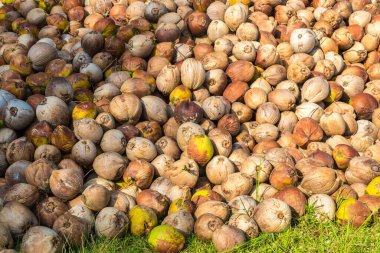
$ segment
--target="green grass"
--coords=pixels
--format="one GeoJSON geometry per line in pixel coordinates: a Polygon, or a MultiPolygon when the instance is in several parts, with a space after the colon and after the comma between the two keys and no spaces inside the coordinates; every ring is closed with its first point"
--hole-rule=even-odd
{"type": "MultiPolygon", "coordinates": [[[[338,225],[334,222],[320,223],[314,217],[309,210],[309,214],[305,215],[285,231],[277,234],[261,234],[256,238],[252,239],[235,249],[228,251],[233,253],[258,252],[296,252],[326,252],[330,253],[341,252],[361,252],[365,253],[376,252],[380,252],[380,223],[374,223],[366,227],[355,228],[347,226],[342,226],[338,225]]],[[[104,253],[122,252],[141,253],[152,252],[149,247],[146,238],[135,237],[129,235],[124,238],[110,241],[102,240],[97,240],[92,244],[81,250],[79,252],[104,253]]],[[[186,245],[183,252],[190,253],[209,253],[216,252],[212,243],[199,241],[194,236],[186,239],[186,245]]]]}

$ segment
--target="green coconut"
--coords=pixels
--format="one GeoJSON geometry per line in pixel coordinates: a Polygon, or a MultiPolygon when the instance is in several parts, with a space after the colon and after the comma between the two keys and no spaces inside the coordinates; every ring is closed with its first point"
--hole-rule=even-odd
{"type": "Polygon", "coordinates": [[[149,233],[154,227],[158,225],[158,221],[157,216],[154,211],[150,208],[145,206],[137,205],[130,210],[129,215],[130,222],[131,226],[130,225],[131,233],[134,235],[141,236],[149,233]]]}
{"type": "Polygon", "coordinates": [[[165,253],[173,253],[178,252],[182,250],[184,246],[185,240],[184,236],[178,231],[174,228],[170,226],[166,225],[162,225],[155,227],[151,232],[148,239],[148,242],[151,247],[154,251],[165,253]]]}

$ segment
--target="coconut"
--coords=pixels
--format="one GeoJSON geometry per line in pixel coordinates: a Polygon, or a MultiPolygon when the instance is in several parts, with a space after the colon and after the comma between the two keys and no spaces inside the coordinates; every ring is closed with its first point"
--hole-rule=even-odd
{"type": "Polygon", "coordinates": [[[37,187],[41,190],[48,191],[49,189],[49,180],[52,174],[53,170],[55,170],[59,168],[52,162],[43,158],[41,158],[28,165],[25,170],[25,176],[26,180],[28,183],[37,187]]]}
{"type": "Polygon", "coordinates": [[[123,175],[123,179],[127,185],[135,185],[141,188],[141,189],[145,189],[148,188],[152,181],[154,176],[154,170],[153,165],[152,165],[144,160],[136,160],[131,162],[130,162],[125,171],[123,175]]]}
{"type": "Polygon", "coordinates": [[[179,186],[186,186],[191,188],[195,186],[198,180],[199,176],[199,167],[196,162],[192,159],[188,158],[181,158],[181,159],[173,163],[168,169],[165,173],[170,179],[173,183],[179,186]]]}
{"type": "Polygon", "coordinates": [[[13,99],[8,101],[7,106],[4,108],[3,115],[6,126],[15,130],[21,130],[28,126],[33,120],[34,116],[34,112],[31,106],[25,102],[21,100],[15,99],[13,99]]]}
{"type": "Polygon", "coordinates": [[[5,90],[0,90],[0,111],[1,111],[5,108],[7,104],[10,100],[15,99],[15,96],[11,93],[5,90]]]}
{"type": "Polygon", "coordinates": [[[168,225],[159,225],[152,230],[148,238],[148,242],[151,247],[154,251],[163,252],[173,252],[173,253],[181,251],[184,246],[185,240],[184,236],[177,230],[174,228],[168,225]]]}
{"type": "Polygon", "coordinates": [[[166,176],[166,171],[169,171],[169,166],[175,161],[171,156],[163,154],[162,154],[158,156],[150,163],[154,166],[154,172],[156,176],[166,176]]]}
{"type": "Polygon", "coordinates": [[[367,186],[365,192],[366,193],[372,196],[380,196],[379,189],[379,185],[380,177],[377,177],[373,179],[367,186]]]}
{"type": "Polygon", "coordinates": [[[119,210],[123,212],[128,212],[130,208],[131,208],[136,204],[134,198],[127,194],[117,190],[112,190],[110,193],[110,199],[108,205],[110,207],[114,207],[119,210]]]}
{"type": "Polygon", "coordinates": [[[46,65],[52,60],[58,57],[57,52],[56,48],[55,48],[49,44],[44,42],[39,42],[34,45],[29,49],[28,56],[30,59],[32,63],[33,68],[38,71],[43,71],[46,65]]]}
{"type": "MultiPolygon", "coordinates": [[[[211,200],[223,201],[223,197],[218,193],[210,189],[209,190],[207,184],[208,182],[206,178],[205,186],[203,186],[204,188],[201,187],[200,189],[198,188],[191,198],[191,200],[197,207],[203,203],[204,203],[211,200]]],[[[199,184],[201,184],[201,178],[198,183],[199,184]]]]}
{"type": "Polygon", "coordinates": [[[12,236],[10,232],[10,230],[7,225],[3,224],[0,224],[0,249],[3,250],[8,248],[12,248],[14,242],[12,236]]]}
{"type": "Polygon", "coordinates": [[[85,189],[82,194],[83,203],[91,210],[95,211],[99,211],[103,209],[103,208],[107,206],[110,199],[110,194],[109,190],[105,187],[101,185],[96,184],[92,184],[85,189]]]}
{"type": "Polygon", "coordinates": [[[231,208],[233,214],[235,214],[235,218],[238,217],[237,214],[246,214],[250,216],[251,216],[255,213],[257,206],[257,204],[254,198],[251,197],[246,195],[242,195],[237,197],[236,197],[233,199],[228,203],[231,208]]]}
{"type": "Polygon", "coordinates": [[[90,228],[89,224],[85,221],[69,213],[65,213],[59,217],[54,223],[53,228],[59,235],[66,239],[64,242],[70,245],[77,246],[83,245],[89,236],[90,232],[90,228]]]}
{"type": "Polygon", "coordinates": [[[17,139],[17,135],[15,130],[8,128],[4,128],[6,127],[0,129],[1,136],[0,141],[1,146],[2,145],[7,145],[14,140],[17,139]]]}
{"type": "Polygon", "coordinates": [[[228,225],[229,225],[233,226],[243,231],[245,234],[247,238],[253,238],[257,237],[259,233],[259,229],[258,226],[252,217],[251,217],[247,214],[239,213],[235,213],[230,217],[228,225]]]}
{"type": "Polygon", "coordinates": [[[296,217],[300,217],[304,215],[305,213],[305,209],[307,202],[307,200],[305,196],[300,190],[295,187],[290,186],[276,193],[273,197],[281,200],[288,204],[291,209],[293,213],[296,217]]]}
{"type": "Polygon", "coordinates": [[[81,140],[74,144],[71,151],[71,158],[80,165],[87,166],[91,165],[96,157],[96,147],[94,143],[92,141],[88,140],[81,140]]]}
{"type": "Polygon", "coordinates": [[[54,129],[45,121],[41,121],[41,122],[36,123],[29,127],[26,134],[27,138],[36,146],[44,145],[45,144],[49,144],[50,141],[51,143],[51,135],[54,129]]]}
{"type": "Polygon", "coordinates": [[[123,174],[128,164],[126,159],[119,154],[115,152],[106,152],[96,157],[92,165],[96,174],[106,179],[111,180],[115,180],[120,178],[123,174]]]}
{"type": "Polygon", "coordinates": [[[181,151],[180,150],[176,142],[173,138],[166,136],[164,136],[157,140],[155,144],[158,154],[165,154],[173,158],[174,159],[178,159],[180,156],[181,151]]]}
{"type": "Polygon", "coordinates": [[[266,182],[269,177],[270,173],[272,170],[272,166],[268,161],[261,157],[257,156],[249,156],[243,163],[240,171],[250,176],[254,179],[260,182],[266,182]]]}
{"type": "Polygon", "coordinates": [[[222,184],[222,191],[227,200],[230,200],[237,196],[244,195],[248,194],[252,189],[253,179],[244,173],[233,173],[229,175],[228,175],[226,180],[222,184]]]}
{"type": "Polygon", "coordinates": [[[66,153],[70,152],[72,148],[76,143],[77,141],[73,132],[71,129],[65,126],[62,125],[58,125],[54,130],[51,135],[51,143],[58,148],[61,152],[66,153]]]}
{"type": "Polygon", "coordinates": [[[45,159],[51,161],[55,163],[59,163],[61,160],[61,153],[59,149],[53,145],[52,145],[45,144],[40,146],[35,150],[34,157],[35,160],[41,159],[45,159]]]}
{"type": "Polygon", "coordinates": [[[106,152],[116,152],[120,154],[123,154],[127,145],[127,141],[122,131],[115,129],[111,129],[107,131],[106,131],[103,136],[101,140],[100,145],[103,151],[106,152]]]}
{"type": "Polygon", "coordinates": [[[139,236],[147,234],[158,224],[157,217],[155,213],[151,208],[143,206],[136,205],[129,211],[130,227],[131,232],[133,235],[137,235],[139,236]]]}
{"type": "Polygon", "coordinates": [[[150,207],[156,214],[158,218],[163,218],[167,211],[169,207],[170,202],[168,198],[160,193],[156,191],[149,189],[147,189],[142,191],[137,195],[136,202],[139,205],[150,207]]]}
{"type": "Polygon", "coordinates": [[[81,118],[83,119],[78,119],[73,121],[74,129],[74,133],[77,139],[80,140],[89,140],[96,144],[97,143],[99,143],[102,138],[103,134],[103,130],[101,126],[94,119],[88,118],[81,118]]]}
{"type": "Polygon", "coordinates": [[[18,202],[23,204],[28,207],[30,207],[34,205],[38,199],[39,197],[39,193],[37,187],[34,186],[29,184],[23,183],[18,183],[10,187],[6,193],[4,197],[4,201],[8,202],[11,201],[18,201],[18,202]]]}
{"type": "Polygon", "coordinates": [[[18,183],[25,183],[27,182],[25,176],[25,171],[29,164],[31,164],[31,162],[22,160],[14,163],[8,167],[8,165],[9,164],[5,163],[6,167],[5,166],[6,171],[4,177],[6,181],[9,185],[12,185],[18,183]]]}
{"type": "Polygon", "coordinates": [[[129,219],[127,215],[123,212],[115,208],[111,207],[104,207],[98,214],[95,221],[95,230],[96,234],[100,237],[104,237],[108,239],[113,239],[119,237],[123,237],[126,233],[128,229],[129,225],[129,219]]]}
{"type": "Polygon", "coordinates": [[[54,252],[62,250],[62,241],[56,231],[52,229],[46,227],[40,226],[36,226],[29,229],[23,236],[21,244],[21,248],[22,252],[54,252]]]}
{"type": "Polygon", "coordinates": [[[294,169],[290,166],[288,166],[284,164],[280,164],[276,166],[275,166],[271,173],[270,174],[269,180],[270,184],[278,190],[282,190],[288,187],[296,184],[298,180],[295,169],[294,169]]]}
{"type": "Polygon", "coordinates": [[[44,120],[51,124],[53,126],[64,125],[68,125],[69,120],[69,116],[70,116],[68,107],[64,101],[57,97],[53,96],[48,96],[43,99],[36,109],[36,116],[39,121],[43,121],[44,120]]]}
{"type": "Polygon", "coordinates": [[[213,156],[214,151],[213,146],[210,140],[207,136],[208,135],[193,135],[190,139],[187,148],[187,153],[189,157],[193,159],[202,166],[205,166],[208,162],[213,156]]]}
{"type": "Polygon", "coordinates": [[[55,220],[69,209],[67,205],[57,197],[47,197],[37,204],[36,209],[36,213],[37,217],[40,222],[40,224],[48,227],[52,227],[55,220]]]}
{"type": "Polygon", "coordinates": [[[82,204],[78,204],[73,206],[66,212],[78,218],[82,221],[83,221],[89,226],[92,228],[94,227],[95,223],[95,216],[91,210],[82,204]]]}
{"type": "Polygon", "coordinates": [[[219,228],[223,225],[223,220],[216,216],[210,213],[205,213],[197,218],[194,227],[194,231],[197,238],[203,241],[208,241],[212,239],[212,236],[215,230],[219,228]]]}
{"type": "Polygon", "coordinates": [[[26,137],[21,137],[17,139],[16,139],[10,143],[7,147],[6,152],[6,156],[7,162],[11,164],[18,161],[24,160],[28,161],[32,161],[34,156],[34,152],[35,150],[33,144],[26,139],[26,137]]]}
{"type": "Polygon", "coordinates": [[[51,79],[49,83],[47,85],[45,91],[45,96],[54,96],[59,98],[65,102],[68,103],[73,99],[74,93],[73,89],[70,83],[66,78],[60,77],[56,77],[51,79]]]}
{"type": "Polygon", "coordinates": [[[302,180],[298,188],[305,193],[310,195],[313,194],[331,194],[337,190],[341,182],[341,181],[337,173],[333,169],[325,167],[315,167],[312,173],[304,173],[302,180]]]}
{"type": "Polygon", "coordinates": [[[323,221],[330,220],[334,219],[336,209],[336,205],[333,199],[329,196],[325,194],[314,194],[309,197],[308,202],[309,205],[314,207],[315,209],[315,215],[319,220],[323,221]]]}
{"type": "Polygon", "coordinates": [[[126,153],[129,160],[134,161],[140,159],[145,160],[149,162],[153,160],[157,155],[157,151],[154,144],[148,139],[141,137],[134,137],[129,140],[126,147],[126,153]]]}
{"type": "Polygon", "coordinates": [[[227,204],[223,202],[214,200],[209,200],[209,201],[202,203],[204,204],[199,205],[194,214],[197,219],[202,215],[206,213],[211,213],[220,218],[224,221],[228,220],[230,213],[230,212],[229,208],[227,204]]]}
{"type": "Polygon", "coordinates": [[[234,248],[235,246],[243,243],[246,241],[246,237],[243,231],[233,226],[228,225],[224,225],[217,229],[216,229],[212,236],[212,241],[217,251],[220,252],[230,249],[234,248]]]}
{"type": "Polygon", "coordinates": [[[211,130],[210,130],[208,134],[208,136],[213,144],[214,150],[215,155],[225,156],[228,157],[231,153],[233,145],[232,138],[231,134],[226,130],[224,129],[219,128],[215,128],[211,130]]]}
{"type": "Polygon", "coordinates": [[[259,204],[253,217],[262,231],[266,233],[280,232],[287,228],[290,224],[291,218],[291,210],[289,206],[284,202],[280,200],[272,198],[264,200],[259,204]]]}
{"type": "Polygon", "coordinates": [[[58,197],[65,200],[70,200],[74,198],[78,194],[81,192],[83,185],[83,180],[82,176],[77,171],[70,169],[62,169],[60,170],[54,170],[51,175],[49,181],[50,188],[53,194],[58,197]]]}
{"type": "Polygon", "coordinates": [[[235,169],[233,164],[227,157],[218,155],[219,156],[214,156],[207,165],[206,168],[206,174],[211,183],[216,184],[220,184],[227,179],[227,176],[235,172],[235,169]]]}
{"type": "Polygon", "coordinates": [[[0,224],[5,224],[3,225],[8,226],[9,230],[13,236],[17,237],[21,237],[30,227],[37,226],[38,222],[34,214],[30,210],[30,209],[16,201],[10,201],[4,205],[4,206],[0,211],[0,224]],[[14,218],[17,217],[17,219],[14,218]]]}
{"type": "Polygon", "coordinates": [[[194,213],[195,209],[195,207],[194,203],[185,197],[181,197],[172,201],[172,202],[170,205],[168,212],[169,215],[176,212],[183,210],[184,211],[190,212],[191,214],[194,213]]]}
{"type": "Polygon", "coordinates": [[[190,212],[189,212],[185,210],[179,210],[165,217],[165,218],[162,222],[162,224],[171,226],[181,232],[184,236],[190,236],[194,229],[194,225],[195,221],[190,212]]]}
{"type": "Polygon", "coordinates": [[[337,212],[336,213],[336,217],[339,223],[342,224],[350,224],[353,226],[358,227],[362,225],[370,220],[369,218],[371,214],[371,212],[367,205],[363,203],[360,201],[353,199],[349,199],[343,201],[338,208],[337,212]]]}

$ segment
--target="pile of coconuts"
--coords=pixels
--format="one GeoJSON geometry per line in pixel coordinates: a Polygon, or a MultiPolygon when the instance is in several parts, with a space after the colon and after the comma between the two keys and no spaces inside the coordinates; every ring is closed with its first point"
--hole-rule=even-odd
{"type": "Polygon", "coordinates": [[[193,234],[201,241],[212,241],[218,252],[231,249],[262,233],[276,233],[287,229],[291,223],[304,215],[306,206],[313,206],[315,218],[322,222],[334,220],[338,223],[357,227],[378,222],[380,203],[380,0],[210,0],[2,0],[0,11],[0,250],[17,248],[24,252],[59,252],[65,249],[87,247],[97,238],[115,239],[130,235],[145,236],[153,252],[180,252],[185,246],[185,238],[193,234]]]}

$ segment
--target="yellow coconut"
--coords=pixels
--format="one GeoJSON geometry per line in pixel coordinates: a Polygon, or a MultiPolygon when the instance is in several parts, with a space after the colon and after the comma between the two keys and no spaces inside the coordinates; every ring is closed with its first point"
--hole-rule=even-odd
{"type": "Polygon", "coordinates": [[[94,103],[90,102],[83,102],[78,104],[73,108],[72,115],[72,119],[75,120],[85,118],[90,118],[94,119],[96,116],[96,106],[94,103]]]}
{"type": "Polygon", "coordinates": [[[380,176],[375,178],[367,185],[366,192],[368,195],[380,197],[380,176]]]}
{"type": "Polygon", "coordinates": [[[203,190],[199,190],[194,193],[191,199],[192,202],[198,206],[205,202],[212,200],[223,201],[223,197],[221,195],[214,191],[209,189],[201,189],[203,190]]]}
{"type": "Polygon", "coordinates": [[[175,200],[174,200],[171,204],[168,211],[168,215],[181,210],[187,211],[191,213],[194,213],[195,209],[194,205],[189,199],[183,198],[179,198],[175,200]]]}
{"type": "Polygon", "coordinates": [[[214,149],[212,143],[206,134],[199,134],[191,137],[187,148],[187,152],[188,156],[202,166],[205,166],[208,162],[213,156],[214,152],[214,149]]]}
{"type": "Polygon", "coordinates": [[[347,224],[351,225],[355,227],[358,227],[369,221],[370,219],[371,212],[367,205],[355,199],[347,199],[342,202],[339,207],[336,213],[336,216],[338,223],[343,224],[347,224]]]}
{"type": "Polygon", "coordinates": [[[140,236],[148,234],[154,227],[158,225],[158,222],[157,217],[155,213],[151,208],[144,206],[140,206],[136,205],[129,211],[130,227],[131,233],[134,235],[140,236]]]}
{"type": "Polygon", "coordinates": [[[91,88],[91,83],[90,85],[89,79],[87,75],[82,73],[75,73],[66,78],[70,83],[72,86],[74,91],[78,90],[79,89],[87,89],[91,88]]]}
{"type": "Polygon", "coordinates": [[[181,86],[178,86],[170,93],[169,98],[171,104],[176,105],[183,101],[188,100],[190,100],[192,96],[190,89],[189,89],[183,85],[179,85],[181,86]]]}

